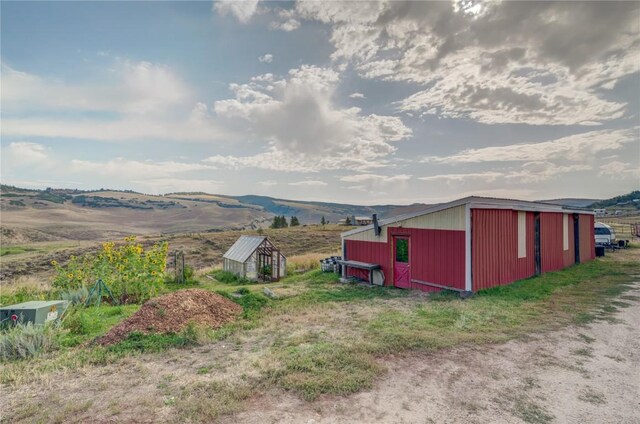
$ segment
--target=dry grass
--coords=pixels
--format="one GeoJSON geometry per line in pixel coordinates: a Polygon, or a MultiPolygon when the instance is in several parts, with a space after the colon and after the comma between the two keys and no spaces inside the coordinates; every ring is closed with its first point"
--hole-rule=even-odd
{"type": "Polygon", "coordinates": [[[324,259],[330,256],[337,256],[341,254],[338,252],[328,254],[324,253],[310,253],[299,255],[295,255],[287,258],[287,270],[289,274],[307,272],[316,269],[320,268],[320,260],[324,259]]]}
{"type": "Polygon", "coordinates": [[[16,303],[28,300],[45,300],[47,293],[51,288],[50,283],[45,279],[34,276],[21,276],[16,279],[14,283],[9,285],[4,284],[0,285],[0,305],[16,303]]]}

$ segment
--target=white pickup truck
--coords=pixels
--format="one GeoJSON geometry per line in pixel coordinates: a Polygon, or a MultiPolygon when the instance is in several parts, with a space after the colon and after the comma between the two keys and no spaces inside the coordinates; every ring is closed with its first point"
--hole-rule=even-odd
{"type": "Polygon", "coordinates": [[[614,229],[610,226],[606,224],[599,222],[595,222],[594,229],[595,245],[608,245],[616,243],[616,237],[614,229]]]}

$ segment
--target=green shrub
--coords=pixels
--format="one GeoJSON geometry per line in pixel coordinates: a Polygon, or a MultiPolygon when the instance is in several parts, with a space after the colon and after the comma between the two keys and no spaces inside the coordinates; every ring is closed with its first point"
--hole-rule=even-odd
{"type": "Polygon", "coordinates": [[[60,292],[60,297],[64,300],[68,301],[72,305],[80,305],[85,303],[87,298],[89,294],[89,290],[85,287],[81,287],[77,289],[71,289],[60,292]]]}
{"type": "Polygon", "coordinates": [[[0,357],[3,361],[24,359],[34,357],[40,354],[51,350],[57,347],[56,339],[56,335],[58,328],[57,324],[45,325],[46,326],[39,325],[35,326],[31,323],[25,324],[18,324],[7,329],[0,334],[0,357]]]}
{"type": "Polygon", "coordinates": [[[117,301],[121,303],[142,303],[155,295],[163,288],[168,246],[166,242],[158,243],[146,250],[139,244],[135,242],[135,237],[126,237],[124,245],[117,246],[112,242],[103,243],[101,251],[96,254],[87,254],[81,257],[72,256],[66,266],[60,266],[56,261],[52,262],[57,272],[52,286],[69,291],[93,285],[98,279],[102,279],[111,290],[117,301]]]}
{"type": "Polygon", "coordinates": [[[249,284],[254,283],[244,277],[240,277],[234,273],[229,271],[219,270],[215,270],[212,274],[214,278],[218,281],[222,283],[229,284],[249,284]]]}
{"type": "Polygon", "coordinates": [[[243,307],[243,318],[251,318],[263,308],[271,300],[261,293],[249,292],[242,294],[242,296],[238,297],[232,295],[228,292],[220,290],[217,293],[229,299],[243,307]]]}

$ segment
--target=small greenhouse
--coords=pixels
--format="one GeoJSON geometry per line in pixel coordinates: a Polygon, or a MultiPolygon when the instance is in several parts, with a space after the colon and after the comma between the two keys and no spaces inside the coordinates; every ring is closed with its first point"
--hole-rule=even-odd
{"type": "Polygon", "coordinates": [[[286,257],[264,236],[254,236],[242,235],[223,256],[223,269],[245,278],[256,281],[277,281],[286,275],[286,257]]]}

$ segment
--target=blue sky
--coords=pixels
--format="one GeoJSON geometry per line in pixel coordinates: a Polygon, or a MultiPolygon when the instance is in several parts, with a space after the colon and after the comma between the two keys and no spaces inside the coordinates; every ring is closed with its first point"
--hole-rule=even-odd
{"type": "Polygon", "coordinates": [[[2,182],[21,186],[131,189],[148,193],[203,191],[225,194],[262,194],[286,198],[374,204],[389,203],[437,202],[474,194],[531,199],[563,197],[609,197],[640,187],[640,4],[606,2],[572,3],[466,2],[264,2],[260,1],[206,2],[1,2],[2,125],[2,182]]]}

